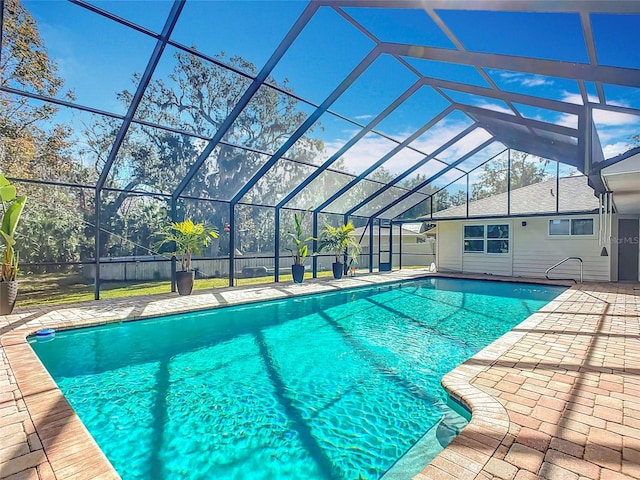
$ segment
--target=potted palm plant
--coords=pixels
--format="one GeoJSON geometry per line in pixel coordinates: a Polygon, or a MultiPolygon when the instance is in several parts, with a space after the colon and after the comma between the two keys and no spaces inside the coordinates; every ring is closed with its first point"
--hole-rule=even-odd
{"type": "Polygon", "coordinates": [[[351,221],[346,224],[336,227],[326,224],[322,231],[320,243],[319,247],[319,251],[326,250],[332,252],[335,256],[335,261],[332,265],[334,278],[339,279],[343,277],[344,266],[340,259],[344,254],[348,254],[353,261],[357,263],[357,256],[361,251],[360,246],[354,234],[355,228],[351,221]]]}
{"type": "Polygon", "coordinates": [[[211,228],[206,227],[204,223],[195,223],[190,219],[179,222],[173,222],[158,233],[162,238],[154,245],[157,251],[162,247],[166,245],[170,246],[170,253],[180,257],[181,261],[181,270],[176,272],[176,281],[179,295],[190,295],[192,291],[194,282],[194,273],[191,269],[192,255],[201,255],[203,251],[210,243],[212,239],[218,238],[218,232],[211,228]]]}
{"type": "Polygon", "coordinates": [[[309,253],[308,242],[316,240],[314,237],[305,237],[302,225],[304,218],[296,213],[294,216],[294,232],[289,232],[288,236],[292,238],[295,244],[294,248],[290,249],[294,258],[294,263],[292,266],[292,271],[293,281],[296,283],[302,283],[303,281],[305,268],[304,264],[305,260],[309,253]]]}
{"type": "Polygon", "coordinates": [[[16,244],[15,232],[26,201],[26,195],[18,196],[15,186],[10,183],[1,173],[0,175],[0,202],[2,205],[2,217],[0,223],[0,234],[2,241],[2,262],[0,265],[0,315],[7,315],[12,312],[16,301],[18,289],[17,274],[19,257],[18,252],[15,248],[16,244]]]}

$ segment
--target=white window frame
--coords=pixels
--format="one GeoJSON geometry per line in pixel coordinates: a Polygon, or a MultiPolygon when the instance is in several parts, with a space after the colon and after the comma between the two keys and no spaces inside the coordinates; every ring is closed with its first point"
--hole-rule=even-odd
{"type": "Polygon", "coordinates": [[[488,255],[509,255],[511,251],[511,236],[510,238],[511,230],[511,225],[508,223],[491,223],[486,225],[485,232],[486,237],[485,248],[485,253],[488,255]],[[507,252],[488,252],[488,243],[491,241],[507,241],[507,252]],[[506,226],[508,231],[507,237],[489,237],[489,226],[506,226]]]}
{"type": "Polygon", "coordinates": [[[503,256],[508,256],[511,252],[511,224],[508,222],[497,222],[493,223],[473,224],[463,224],[463,242],[462,247],[464,255],[480,255],[503,256]],[[488,236],[490,226],[507,226],[509,236],[505,237],[496,238],[488,236]],[[507,252],[488,252],[488,245],[490,241],[506,241],[508,246],[507,252]],[[465,251],[465,242],[470,240],[477,241],[483,240],[483,251],[465,251]],[[467,237],[465,234],[465,227],[483,227],[483,237],[467,237]]]}
{"type": "Polygon", "coordinates": [[[486,234],[487,230],[486,225],[482,224],[468,224],[463,226],[463,243],[462,245],[464,254],[468,254],[475,255],[484,254],[486,250],[486,234]],[[465,246],[465,241],[480,241],[480,239],[483,243],[483,247],[482,251],[478,250],[479,251],[466,251],[465,246]],[[483,227],[483,237],[467,237],[465,233],[466,227],[483,227]]]}
{"type": "Polygon", "coordinates": [[[595,224],[595,219],[592,217],[570,217],[566,218],[553,218],[548,220],[547,227],[547,236],[550,238],[591,238],[595,236],[596,225],[595,224]],[[585,220],[590,220],[592,224],[592,232],[589,234],[573,234],[573,221],[583,221],[585,220]],[[553,221],[568,221],[569,225],[568,234],[551,234],[551,226],[553,221]]]}

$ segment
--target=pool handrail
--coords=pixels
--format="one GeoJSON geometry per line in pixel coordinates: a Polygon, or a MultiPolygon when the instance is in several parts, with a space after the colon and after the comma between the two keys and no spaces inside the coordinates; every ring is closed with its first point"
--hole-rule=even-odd
{"type": "MultiPolygon", "coordinates": [[[[547,280],[551,280],[548,275],[550,271],[566,262],[570,260],[578,260],[580,263],[580,283],[583,284],[583,261],[581,257],[570,256],[558,262],[552,266],[548,268],[545,272],[545,276],[547,280]]],[[[578,282],[573,278],[564,278],[562,279],[553,279],[556,280],[572,280],[577,284],[578,282]]]]}

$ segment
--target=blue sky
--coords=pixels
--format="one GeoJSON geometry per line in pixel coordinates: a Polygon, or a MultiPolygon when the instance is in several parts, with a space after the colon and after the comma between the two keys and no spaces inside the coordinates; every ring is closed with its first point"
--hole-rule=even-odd
{"type": "MultiPolygon", "coordinates": [[[[27,0],[24,4],[34,16],[51,55],[57,63],[69,89],[74,90],[78,103],[122,114],[127,110],[115,98],[117,92],[133,88],[132,75],[143,71],[155,44],[153,38],[64,1],[27,0]]],[[[316,14],[272,72],[278,83],[287,78],[295,93],[319,105],[376,44],[343,17],[347,14],[382,41],[454,49],[455,45],[424,10],[344,8],[343,13],[324,6],[316,14]]],[[[416,73],[491,88],[487,78],[502,90],[582,104],[578,82],[561,78],[486,68],[483,76],[475,68],[414,58],[396,58],[386,55],[378,58],[331,108],[336,112],[365,125],[419,78],[416,73]]],[[[228,56],[240,55],[260,69],[307,5],[301,1],[190,1],[186,4],[171,39],[211,55],[223,52],[228,56]]],[[[584,63],[589,60],[578,14],[446,11],[436,10],[436,14],[467,50],[471,51],[584,63]]],[[[633,41],[640,27],[640,15],[614,15],[598,14],[590,16],[598,59],[602,64],[640,69],[640,55],[633,41]]],[[[380,131],[401,141],[446,107],[449,102],[429,87],[424,87],[378,126],[380,131]]],[[[144,1],[95,1],[95,5],[156,32],[161,30],[173,2],[148,0],[144,1]]],[[[629,148],[629,136],[640,131],[640,117],[599,110],[594,115],[606,156],[612,156],[629,148]]],[[[378,136],[368,136],[350,154],[350,164],[355,174],[389,151],[393,144],[378,136]]],[[[324,132],[316,132],[326,141],[326,158],[342,146],[358,129],[327,114],[323,118],[324,132]]],[[[607,103],[640,108],[640,89],[603,85],[607,103]]],[[[430,143],[423,138],[413,144],[417,149],[432,150],[441,138],[450,138],[466,122],[462,119],[439,122],[431,134],[437,139],[430,143]]],[[[533,107],[521,106],[523,116],[576,128],[576,117],[533,107]]],[[[455,101],[507,113],[515,114],[505,103],[488,97],[452,93],[455,101]]],[[[154,78],[166,79],[172,64],[169,57],[160,62],[154,78]]],[[[413,159],[408,153],[405,162],[398,158],[388,164],[394,171],[402,171],[413,159]]],[[[586,81],[590,99],[597,101],[596,86],[586,81]]],[[[484,135],[480,132],[468,144],[473,145],[484,135]]]]}

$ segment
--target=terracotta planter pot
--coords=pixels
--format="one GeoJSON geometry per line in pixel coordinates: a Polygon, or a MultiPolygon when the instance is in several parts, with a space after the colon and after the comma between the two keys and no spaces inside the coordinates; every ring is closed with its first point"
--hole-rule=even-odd
{"type": "Polygon", "coordinates": [[[11,314],[14,308],[16,302],[18,290],[18,281],[5,281],[0,283],[0,315],[6,315],[11,314]]]}
{"type": "Polygon", "coordinates": [[[176,271],[176,282],[179,295],[191,295],[194,283],[195,273],[194,271],[176,271]]]}

